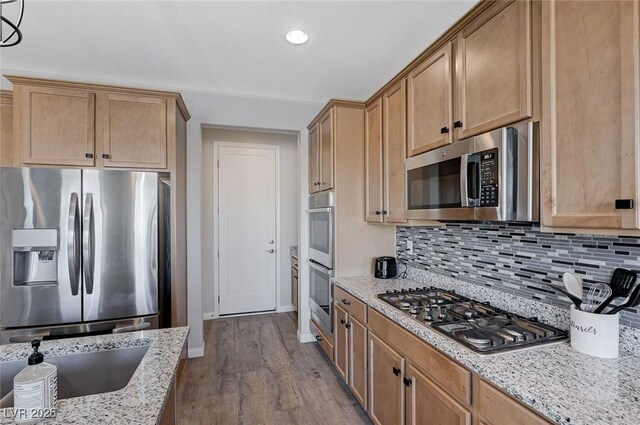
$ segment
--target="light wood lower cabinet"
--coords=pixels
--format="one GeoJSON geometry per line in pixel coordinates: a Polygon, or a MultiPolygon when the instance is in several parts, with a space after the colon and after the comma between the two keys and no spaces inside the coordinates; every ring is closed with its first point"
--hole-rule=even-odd
{"type": "Polygon", "coordinates": [[[396,351],[371,332],[369,332],[368,345],[369,367],[369,414],[373,422],[378,425],[402,425],[404,421],[404,395],[402,379],[404,368],[404,358],[396,351]]]}
{"type": "Polygon", "coordinates": [[[367,364],[368,360],[367,355],[367,340],[368,334],[366,325],[353,318],[355,317],[349,316],[349,350],[348,383],[354,395],[365,409],[367,408],[367,364]]]}
{"type": "Polygon", "coordinates": [[[167,167],[167,100],[162,98],[112,93],[101,93],[96,96],[96,132],[98,149],[101,153],[101,159],[104,167],[146,168],[162,169],[167,167]]]}
{"type": "Polygon", "coordinates": [[[334,361],[335,367],[339,375],[346,381],[348,377],[348,355],[349,347],[348,316],[347,312],[337,305],[334,306],[334,336],[335,340],[334,355],[334,361]]]}
{"type": "Polygon", "coordinates": [[[407,365],[403,381],[406,387],[405,391],[406,421],[406,425],[471,425],[471,411],[466,408],[448,395],[434,383],[417,369],[410,364],[407,365]]]}
{"type": "Polygon", "coordinates": [[[477,411],[477,417],[480,424],[489,425],[547,425],[550,423],[503,392],[484,380],[476,376],[474,379],[474,405],[477,411]]]}
{"type": "Polygon", "coordinates": [[[362,406],[366,409],[367,405],[367,344],[366,307],[362,302],[353,298],[338,288],[335,288],[335,294],[334,315],[335,319],[334,328],[335,343],[334,352],[334,364],[338,373],[347,383],[362,406]]]}
{"type": "Polygon", "coordinates": [[[310,321],[310,329],[312,334],[319,343],[322,349],[332,362],[334,362],[334,339],[328,334],[312,319],[310,321]]]}
{"type": "Polygon", "coordinates": [[[640,4],[636,1],[593,1],[587,2],[545,1],[542,5],[542,92],[543,118],[541,122],[542,222],[549,227],[596,229],[640,229],[639,187],[640,153],[640,82],[640,64],[638,47],[640,43],[640,4]],[[626,205],[615,206],[617,199],[631,201],[626,205]]]}

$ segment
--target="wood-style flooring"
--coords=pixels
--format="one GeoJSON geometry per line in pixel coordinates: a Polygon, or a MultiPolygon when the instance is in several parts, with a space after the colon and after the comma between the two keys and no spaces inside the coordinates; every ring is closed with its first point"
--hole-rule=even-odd
{"type": "Polygon", "coordinates": [[[290,424],[321,425],[371,424],[367,415],[339,377],[317,343],[300,344],[297,340],[295,314],[291,313],[273,314],[228,318],[204,322],[205,357],[189,360],[177,394],[179,425],[198,424],[248,425],[269,424],[286,425],[290,424]]]}

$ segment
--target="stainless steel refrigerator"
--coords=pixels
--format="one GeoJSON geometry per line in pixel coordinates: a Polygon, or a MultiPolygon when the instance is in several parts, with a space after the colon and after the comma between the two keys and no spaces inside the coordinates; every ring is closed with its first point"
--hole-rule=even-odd
{"type": "Polygon", "coordinates": [[[157,173],[117,171],[38,168],[0,168],[0,343],[24,341],[34,337],[57,337],[67,334],[117,331],[149,327],[158,314],[158,223],[157,219],[158,177],[157,173]]]}

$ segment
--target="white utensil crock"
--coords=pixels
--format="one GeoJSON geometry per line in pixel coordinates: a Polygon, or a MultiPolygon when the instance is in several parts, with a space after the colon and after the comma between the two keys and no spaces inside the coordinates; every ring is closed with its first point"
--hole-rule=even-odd
{"type": "Polygon", "coordinates": [[[576,309],[575,305],[571,305],[570,315],[571,325],[570,336],[571,346],[578,351],[590,355],[603,358],[617,358],[619,355],[619,314],[610,315],[606,314],[597,314],[586,312],[576,309]]]}

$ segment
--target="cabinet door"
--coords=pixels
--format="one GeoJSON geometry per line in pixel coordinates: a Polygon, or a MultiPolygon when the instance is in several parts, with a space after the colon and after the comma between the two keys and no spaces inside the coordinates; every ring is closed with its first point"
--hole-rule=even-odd
{"type": "Polygon", "coordinates": [[[530,117],[532,113],[532,54],[531,1],[498,2],[470,25],[458,36],[457,75],[457,85],[458,101],[456,105],[457,139],[462,139],[530,117]]]}
{"type": "Polygon", "coordinates": [[[335,332],[334,361],[336,369],[341,377],[347,382],[348,377],[348,359],[349,343],[348,320],[348,316],[347,312],[337,305],[334,305],[334,311],[335,321],[334,328],[335,332]]]}
{"type": "Polygon", "coordinates": [[[383,216],[381,212],[383,208],[383,161],[382,104],[382,97],[367,107],[365,114],[365,159],[366,163],[365,184],[366,206],[365,214],[366,221],[378,223],[383,223],[383,216]]]}
{"type": "Polygon", "coordinates": [[[309,162],[308,166],[309,174],[309,193],[314,193],[318,191],[320,182],[319,179],[319,142],[318,125],[316,124],[309,132],[309,162]]]}
{"type": "Polygon", "coordinates": [[[640,114],[638,51],[640,40],[638,22],[640,18],[638,1],[601,1],[579,2],[551,1],[543,3],[543,73],[542,174],[543,225],[554,227],[608,228],[639,228],[638,209],[615,209],[615,199],[631,199],[638,203],[638,147],[640,143],[640,130],[637,118],[640,114]]]}
{"type": "Polygon", "coordinates": [[[358,400],[362,406],[366,409],[367,395],[367,327],[350,315],[349,320],[349,385],[354,395],[358,400]]]}
{"type": "Polygon", "coordinates": [[[408,145],[409,157],[452,143],[453,100],[452,43],[447,43],[443,48],[429,57],[421,64],[411,71],[407,77],[408,139],[408,145]]]}
{"type": "Polygon", "coordinates": [[[471,413],[465,408],[445,393],[419,371],[410,365],[408,365],[405,374],[405,378],[404,382],[406,387],[406,405],[407,425],[470,425],[471,421],[471,413]]]}
{"type": "Polygon", "coordinates": [[[383,114],[384,118],[383,127],[384,135],[383,139],[384,171],[384,203],[383,216],[386,223],[406,223],[404,216],[405,212],[405,180],[404,161],[406,157],[406,93],[404,79],[402,81],[387,91],[383,97],[383,114]]]}
{"type": "Polygon", "coordinates": [[[333,117],[334,109],[330,109],[327,113],[319,122],[320,150],[320,183],[319,190],[322,191],[332,189],[334,185],[334,128],[333,117]]]}
{"type": "Polygon", "coordinates": [[[97,129],[99,152],[104,167],[146,168],[158,169],[167,168],[167,107],[166,100],[161,98],[108,93],[98,95],[98,122],[97,129]]]}
{"type": "Polygon", "coordinates": [[[16,92],[18,97],[13,101],[19,109],[19,121],[23,154],[22,160],[26,164],[53,165],[94,166],[95,120],[95,95],[89,91],[72,89],[63,89],[47,87],[39,87],[21,86],[16,92]]]}
{"type": "Polygon", "coordinates": [[[404,358],[372,333],[369,331],[368,342],[369,368],[369,413],[373,422],[378,425],[401,425],[404,421],[404,394],[402,380],[404,369],[404,358]]]}
{"type": "Polygon", "coordinates": [[[13,97],[12,92],[8,91],[0,90],[0,166],[10,166],[19,167],[21,163],[19,148],[19,143],[14,142],[13,131],[13,97]]]}

